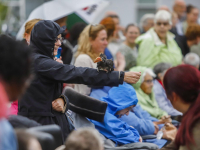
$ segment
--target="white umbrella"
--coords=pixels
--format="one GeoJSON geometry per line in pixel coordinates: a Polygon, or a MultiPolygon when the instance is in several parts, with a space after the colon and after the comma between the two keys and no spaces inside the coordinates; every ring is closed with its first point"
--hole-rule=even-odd
{"type": "MultiPolygon", "coordinates": [[[[63,17],[73,13],[76,11],[81,11],[81,9],[92,5],[97,4],[105,0],[51,0],[53,1],[46,2],[34,9],[31,13],[28,18],[25,22],[21,27],[17,34],[16,39],[21,40],[22,40],[23,36],[25,23],[30,20],[38,18],[39,19],[52,20],[54,21],[59,19],[63,17]]],[[[107,5],[104,4],[105,8],[107,5]]],[[[110,3],[108,2],[106,1],[106,3],[110,3]]],[[[96,18],[96,15],[92,15],[95,16],[96,18]]],[[[99,13],[99,11],[96,12],[99,13]]]]}
{"type": "Polygon", "coordinates": [[[98,4],[94,5],[91,6],[86,9],[80,9],[75,12],[78,16],[82,18],[85,22],[90,23],[94,23],[95,20],[100,14],[109,4],[109,2],[107,1],[100,1],[98,4]]]}

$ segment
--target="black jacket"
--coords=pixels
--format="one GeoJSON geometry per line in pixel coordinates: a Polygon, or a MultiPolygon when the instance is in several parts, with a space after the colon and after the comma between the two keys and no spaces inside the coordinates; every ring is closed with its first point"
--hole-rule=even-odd
{"type": "Polygon", "coordinates": [[[102,86],[104,85],[117,86],[123,83],[124,72],[118,72],[114,71],[110,73],[106,73],[102,71],[99,72],[95,69],[90,68],[76,67],[71,65],[67,65],[59,63],[53,60],[53,54],[54,44],[57,36],[65,30],[61,28],[60,29],[59,25],[51,21],[46,20],[42,20],[37,23],[34,27],[31,33],[31,41],[30,45],[34,51],[33,55],[34,65],[35,77],[30,86],[27,90],[23,97],[19,101],[19,110],[18,114],[28,117],[35,120],[43,125],[48,124],[56,124],[60,125],[64,133],[64,139],[68,134],[66,129],[67,123],[64,114],[56,111],[52,110],[52,101],[56,99],[61,95],[62,91],[62,82],[71,83],[93,85],[98,85],[102,86]]]}
{"type": "Polygon", "coordinates": [[[184,56],[191,51],[190,50],[190,49],[187,44],[187,40],[186,36],[184,36],[176,35],[175,40],[180,48],[182,52],[183,56],[184,56]]]}

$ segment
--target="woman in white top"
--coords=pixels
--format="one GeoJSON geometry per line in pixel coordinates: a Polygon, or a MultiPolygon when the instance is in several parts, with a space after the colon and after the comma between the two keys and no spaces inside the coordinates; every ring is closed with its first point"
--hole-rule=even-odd
{"type": "MultiPolygon", "coordinates": [[[[137,52],[137,48],[135,43],[135,39],[140,35],[140,31],[138,27],[133,24],[130,24],[126,27],[125,32],[126,40],[121,44],[119,48],[118,53],[122,53],[120,54],[124,55],[126,64],[125,69],[126,70],[128,70],[133,67],[136,66],[137,52]]],[[[116,57],[117,61],[119,61],[118,59],[120,58],[116,57]]]]}
{"type": "MultiPolygon", "coordinates": [[[[99,56],[101,54],[99,53],[104,53],[105,48],[106,48],[108,43],[107,40],[107,34],[104,26],[99,24],[97,25],[89,25],[84,29],[80,35],[78,43],[78,50],[76,54],[75,66],[80,67],[85,67],[96,68],[97,64],[95,63],[94,62],[95,58],[99,56]]],[[[74,89],[80,93],[85,95],[89,95],[91,91],[91,88],[86,85],[78,84],[76,84],[74,88],[74,89]]]]}

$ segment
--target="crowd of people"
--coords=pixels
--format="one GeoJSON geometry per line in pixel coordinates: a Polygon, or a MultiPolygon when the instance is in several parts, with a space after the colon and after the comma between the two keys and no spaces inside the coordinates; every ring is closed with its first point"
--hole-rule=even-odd
{"type": "Polygon", "coordinates": [[[200,34],[199,9],[192,5],[186,6],[184,0],[175,0],[172,13],[167,6],[160,6],[155,14],[145,14],[140,21],[140,26],[130,22],[125,28],[120,25],[120,19],[117,13],[110,11],[106,13],[104,18],[97,24],[76,23],[70,30],[66,29],[67,16],[55,21],[36,18],[25,23],[24,41],[17,41],[7,35],[0,35],[0,150],[38,150],[45,149],[36,135],[26,130],[36,127],[55,125],[59,126],[61,139],[55,150],[93,150],[133,148],[135,143],[143,143],[146,147],[154,145],[154,149],[169,150],[200,150],[200,144],[198,140],[200,133],[199,125],[200,119],[200,72],[200,34]],[[85,99],[91,99],[107,106],[103,114],[104,118],[101,122],[94,116],[101,113],[93,111],[98,107],[85,99]],[[114,71],[107,69],[102,59],[101,70],[95,61],[102,54],[105,59],[113,60],[114,71]],[[72,100],[65,92],[69,88],[80,94],[72,100]],[[89,111],[94,117],[92,118],[76,110],[89,111]],[[58,50],[61,46],[61,56],[58,56],[58,50]],[[72,106],[78,109],[71,110],[72,106]],[[92,112],[88,107],[93,107],[92,112]],[[78,97],[83,95],[83,99],[78,97]]]}

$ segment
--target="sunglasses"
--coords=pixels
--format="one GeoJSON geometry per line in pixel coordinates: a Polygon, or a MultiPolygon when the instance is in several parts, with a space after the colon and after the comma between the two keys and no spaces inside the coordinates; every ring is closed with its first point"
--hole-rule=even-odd
{"type": "Polygon", "coordinates": [[[99,24],[93,24],[95,25],[91,24],[89,30],[89,37],[92,35],[90,34],[92,29],[92,27],[94,27],[98,25],[99,24]]]}
{"type": "Polygon", "coordinates": [[[169,25],[169,23],[167,22],[159,22],[155,23],[159,26],[161,26],[163,24],[165,26],[169,25]]]}

